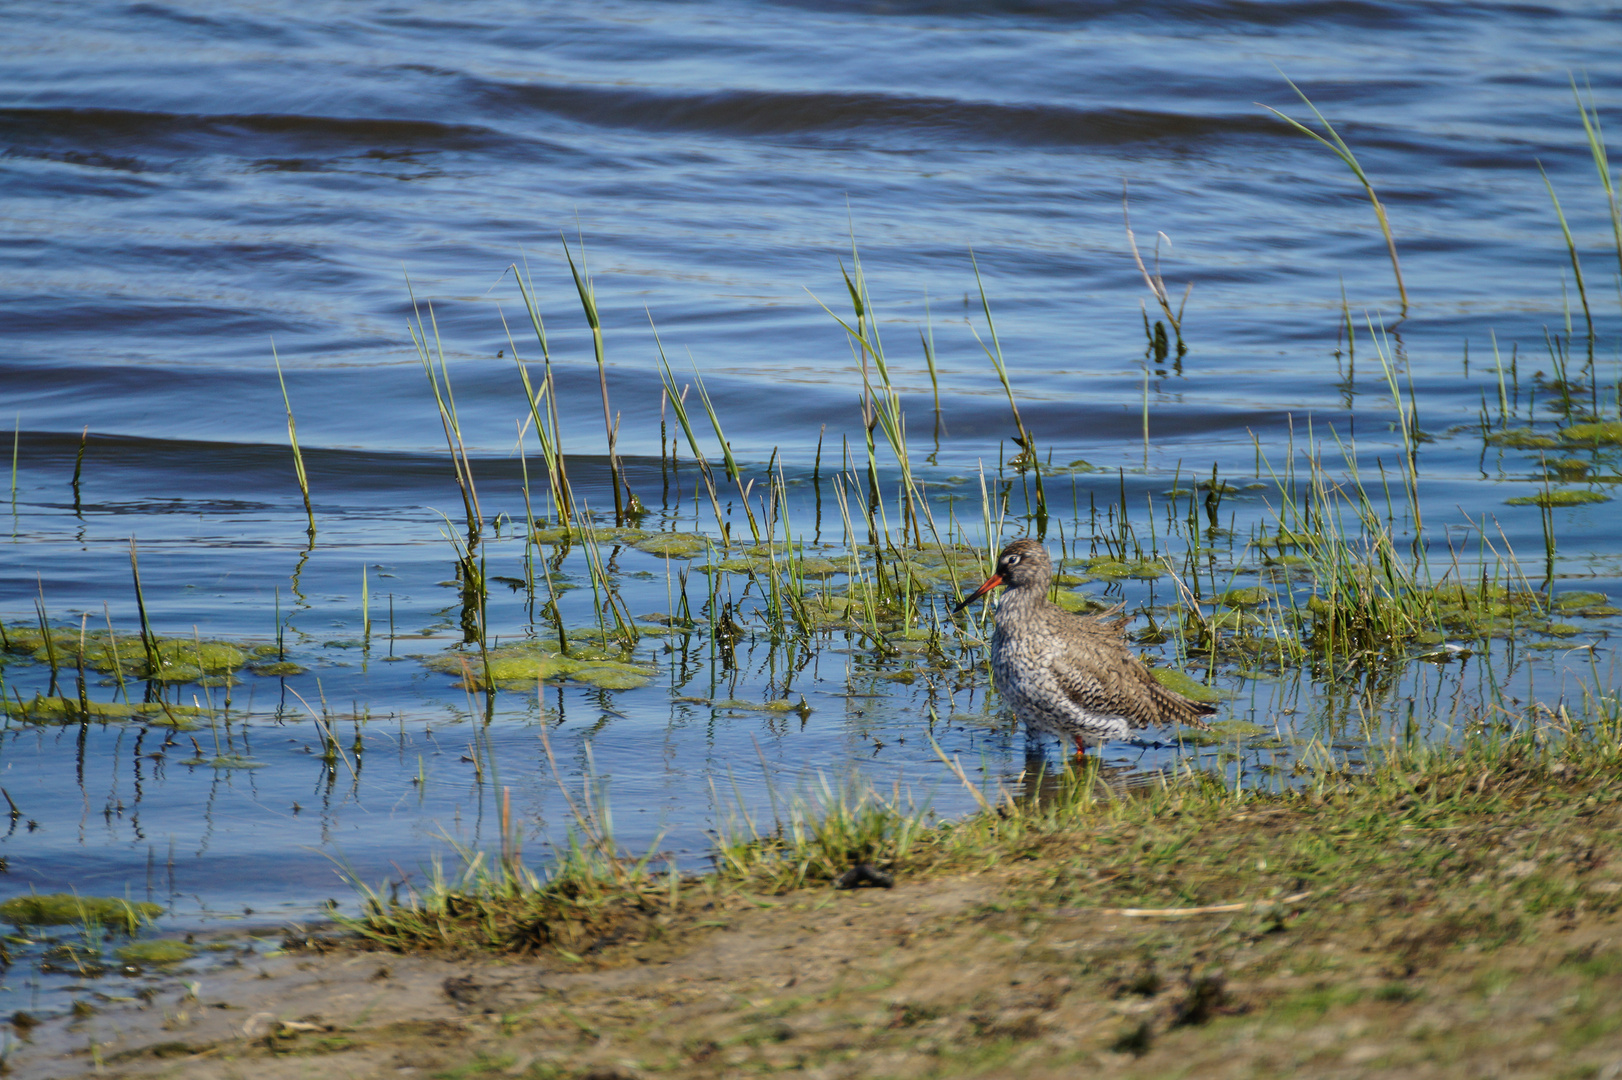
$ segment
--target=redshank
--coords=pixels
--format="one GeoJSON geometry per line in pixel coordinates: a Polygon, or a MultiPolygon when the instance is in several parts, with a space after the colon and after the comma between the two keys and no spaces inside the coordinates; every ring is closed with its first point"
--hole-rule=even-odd
{"type": "Polygon", "coordinates": [[[1126,738],[1132,730],[1172,722],[1205,729],[1202,717],[1216,711],[1214,706],[1189,699],[1161,685],[1122,639],[1126,620],[1119,606],[1096,616],[1078,616],[1047,600],[1054,573],[1048,552],[1042,544],[1028,539],[1011,542],[999,555],[995,573],[953,610],[954,614],[1001,585],[1008,588],[995,609],[995,629],[990,646],[993,684],[1018,718],[1034,731],[1051,733],[1075,741],[1078,756],[1085,756],[1086,745],[1126,738]]]}

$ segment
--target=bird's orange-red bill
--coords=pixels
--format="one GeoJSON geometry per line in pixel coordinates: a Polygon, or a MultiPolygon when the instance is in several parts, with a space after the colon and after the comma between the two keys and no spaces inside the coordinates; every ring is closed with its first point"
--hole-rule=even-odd
{"type": "Polygon", "coordinates": [[[953,614],[960,612],[976,600],[990,592],[1004,583],[1001,575],[993,575],[980,585],[978,589],[953,609],[953,614]]]}

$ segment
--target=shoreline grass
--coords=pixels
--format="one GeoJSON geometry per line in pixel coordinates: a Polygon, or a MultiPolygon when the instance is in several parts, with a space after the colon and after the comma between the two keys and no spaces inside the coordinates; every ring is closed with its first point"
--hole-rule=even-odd
{"type": "Polygon", "coordinates": [[[718,835],[710,873],[684,876],[656,849],[635,857],[617,849],[602,801],[570,802],[578,823],[548,874],[537,874],[515,858],[456,848],[462,867],[449,875],[436,863],[422,884],[374,888],[350,877],[363,902],[360,915],[334,917],[350,945],[399,951],[434,950],[542,953],[575,965],[589,957],[605,959],[627,940],[659,935],[695,914],[803,891],[847,888],[868,880],[911,882],[1012,868],[1043,880],[1038,903],[1073,908],[1159,909],[1164,918],[1208,905],[1269,903],[1304,892],[1330,906],[1375,887],[1417,889],[1503,943],[1515,939],[1528,918],[1567,909],[1622,910],[1622,885],[1585,890],[1582,849],[1601,843],[1596,816],[1608,819],[1605,843],[1622,851],[1622,792],[1612,780],[1622,761],[1622,698],[1590,695],[1584,711],[1534,709],[1529,716],[1477,715],[1452,743],[1392,740],[1373,749],[1362,764],[1321,744],[1300,760],[1290,786],[1270,791],[1233,785],[1220,775],[1189,769],[1132,783],[1095,764],[1030,777],[981,796],[983,810],[944,821],[900,792],[822,781],[795,796],[774,795],[771,824],[739,814],[718,835]],[[1508,888],[1491,872],[1522,847],[1536,852],[1536,868],[1521,868],[1508,888]]]}

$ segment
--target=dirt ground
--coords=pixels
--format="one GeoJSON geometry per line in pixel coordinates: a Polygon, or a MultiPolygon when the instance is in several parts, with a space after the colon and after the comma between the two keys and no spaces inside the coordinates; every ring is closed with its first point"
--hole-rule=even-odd
{"type": "MultiPolygon", "coordinates": [[[[667,933],[621,942],[592,961],[453,959],[338,950],[257,957],[145,1004],[43,1023],[12,1043],[8,1074],[15,1077],[329,1078],[514,1076],[535,1078],[730,1077],[785,1072],[815,1077],[1075,1076],[1079,1070],[1119,1077],[1618,1077],[1622,1072],[1622,924],[1613,912],[1566,911],[1521,926],[1507,941],[1482,936],[1480,924],[1442,925],[1419,894],[1394,905],[1391,894],[1350,881],[1302,897],[1174,918],[1056,905],[1043,873],[1027,864],[848,892],[825,887],[774,897],[743,897],[672,920],[667,933]]],[[[1602,895],[1622,888],[1608,877],[1588,883],[1602,895]]]]}

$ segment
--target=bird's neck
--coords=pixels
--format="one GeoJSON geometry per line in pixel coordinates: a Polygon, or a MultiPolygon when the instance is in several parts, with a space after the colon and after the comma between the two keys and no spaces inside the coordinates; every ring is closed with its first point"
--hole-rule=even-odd
{"type": "Polygon", "coordinates": [[[995,614],[996,621],[999,626],[1012,626],[1027,615],[1025,614],[1040,607],[1045,601],[1048,590],[1048,582],[1031,582],[1015,587],[1006,589],[998,604],[995,614]]]}

